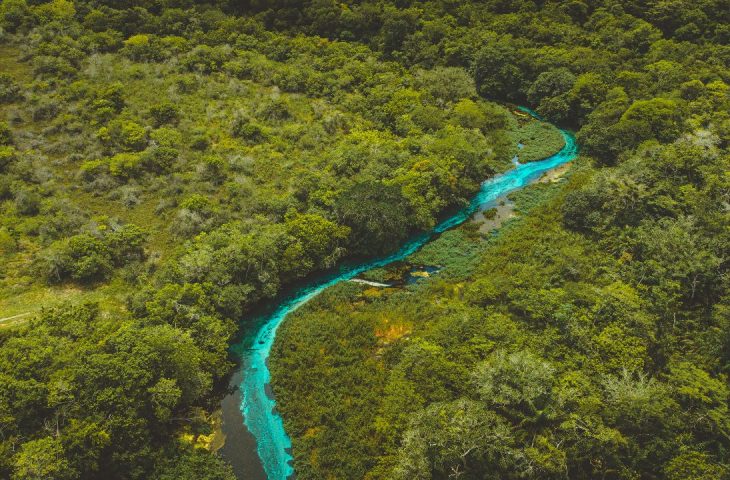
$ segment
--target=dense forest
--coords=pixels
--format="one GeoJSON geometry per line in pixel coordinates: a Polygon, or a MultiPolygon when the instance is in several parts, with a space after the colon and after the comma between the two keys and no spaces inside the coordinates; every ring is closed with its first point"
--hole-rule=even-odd
{"type": "MultiPolygon", "coordinates": [[[[232,368],[227,349],[245,313],[300,277],[331,266],[344,256],[369,255],[391,249],[413,232],[432,226],[440,212],[462,206],[484,178],[510,167],[513,134],[555,141],[555,133],[538,122],[518,125],[505,108],[478,98],[471,75],[456,67],[410,69],[360,44],[269,31],[261,19],[239,16],[225,5],[197,5],[193,2],[30,2],[10,0],[1,3],[0,109],[0,478],[230,478],[230,471],[217,457],[203,453],[211,433],[211,419],[232,368]]],[[[534,141],[534,156],[539,158],[540,142],[534,141]]]]}
{"type": "Polygon", "coordinates": [[[727,278],[730,204],[730,3],[726,0],[472,1],[352,1],[2,0],[0,15],[0,479],[231,479],[230,467],[206,449],[212,418],[233,365],[227,349],[248,312],[294,282],[352,256],[366,257],[390,251],[415,232],[432,227],[442,213],[464,206],[485,178],[510,168],[517,142],[526,140],[522,160],[537,160],[559,149],[560,134],[540,122],[518,122],[504,104],[527,104],[552,122],[575,130],[584,154],[562,182],[535,186],[513,198],[520,215],[495,235],[481,235],[472,224],[444,235],[412,260],[443,268],[431,278],[400,289],[375,289],[352,284],[338,285],[285,321],[272,358],[273,385],[293,446],[297,479],[489,478],[730,479],[730,301],[727,278]]]}
{"type": "MultiPolygon", "coordinates": [[[[436,479],[634,479],[705,480],[730,478],[730,311],[727,270],[730,247],[730,135],[728,2],[620,1],[588,2],[361,2],[339,10],[327,2],[308,2],[304,9],[285,2],[261,7],[260,17],[272,28],[358,41],[411,69],[459,66],[472,73],[480,96],[530,105],[546,118],[575,129],[584,154],[563,181],[533,187],[513,198],[520,216],[493,235],[481,235],[473,224],[446,234],[412,258],[410,262],[442,268],[429,279],[401,288],[340,284],[292,315],[279,332],[272,362],[274,390],[293,445],[297,478],[436,479]]],[[[393,279],[394,271],[372,272],[373,279],[393,279]]]]}

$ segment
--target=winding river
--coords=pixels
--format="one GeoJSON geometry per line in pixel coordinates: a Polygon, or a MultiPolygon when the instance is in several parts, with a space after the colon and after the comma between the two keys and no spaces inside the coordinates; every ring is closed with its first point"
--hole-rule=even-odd
{"type": "MultiPolygon", "coordinates": [[[[222,453],[234,466],[237,476],[249,480],[285,480],[293,476],[291,442],[285,430],[281,416],[276,412],[276,403],[270,391],[270,373],[268,367],[268,359],[277,330],[287,315],[327,288],[343,281],[349,280],[366,271],[404,259],[443,232],[463,223],[479,210],[490,207],[500,198],[535,181],[544,173],[577,157],[578,149],[574,137],[566,131],[562,131],[566,143],[561,151],[543,160],[522,164],[517,163],[515,168],[485,181],[469,205],[441,222],[430,231],[412,238],[397,251],[387,256],[359,264],[343,266],[333,273],[313,279],[307,284],[295,289],[257,318],[251,331],[233,350],[240,355],[240,370],[234,381],[239,383],[240,391],[223,401],[238,402],[248,432],[235,433],[235,429],[225,427],[226,423],[241,421],[241,418],[226,418],[226,409],[224,404],[224,432],[229,438],[233,432],[240,438],[227,440],[222,453]],[[241,448],[255,450],[261,465],[251,465],[257,460],[253,451],[240,451],[241,448]]],[[[521,110],[534,115],[530,110],[521,110]]]]}

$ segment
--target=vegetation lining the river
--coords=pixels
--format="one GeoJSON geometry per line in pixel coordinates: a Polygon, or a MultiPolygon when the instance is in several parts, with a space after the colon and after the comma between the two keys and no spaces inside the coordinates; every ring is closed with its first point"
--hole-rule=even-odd
{"type": "Polygon", "coordinates": [[[729,478],[730,430],[730,308],[728,304],[730,92],[729,10],[723,1],[679,2],[590,1],[586,2],[361,2],[341,10],[322,6],[297,9],[282,1],[261,6],[261,16],[275,28],[354,38],[410,65],[449,63],[471,68],[482,96],[516,102],[528,101],[544,117],[575,129],[585,155],[583,168],[564,185],[545,185],[531,191],[531,211],[485,245],[463,228],[440,237],[447,250],[413,261],[453,266],[411,288],[379,291],[376,296],[354,285],[338,286],[283,325],[272,358],[274,389],[292,441],[298,478],[433,479],[531,478],[708,480],[729,478]]]}

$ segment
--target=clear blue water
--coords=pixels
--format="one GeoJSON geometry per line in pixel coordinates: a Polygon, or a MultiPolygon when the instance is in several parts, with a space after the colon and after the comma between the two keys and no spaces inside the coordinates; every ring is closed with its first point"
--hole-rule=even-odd
{"type": "Polygon", "coordinates": [[[246,426],[256,440],[256,448],[268,480],[285,480],[293,474],[292,457],[290,453],[291,441],[285,430],[281,416],[276,411],[276,403],[270,393],[270,374],[267,363],[277,330],[287,315],[327,288],[355,277],[362,272],[387,265],[406,258],[439,234],[464,222],[483,206],[536,180],[545,172],[572,160],[577,156],[578,148],[572,135],[564,131],[565,145],[560,152],[544,160],[517,165],[514,169],[485,181],[469,206],[451,216],[440,223],[430,231],[412,238],[397,251],[385,257],[359,264],[342,266],[338,271],[313,280],[308,284],[295,290],[271,310],[257,318],[254,324],[258,326],[241,343],[236,350],[240,352],[241,357],[242,378],[240,386],[241,396],[241,408],[246,426]]]}

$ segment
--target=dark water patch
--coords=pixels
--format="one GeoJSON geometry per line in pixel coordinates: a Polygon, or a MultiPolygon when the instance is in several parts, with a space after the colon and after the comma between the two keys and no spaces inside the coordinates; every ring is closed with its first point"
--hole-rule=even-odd
{"type": "Polygon", "coordinates": [[[250,480],[268,480],[256,450],[257,443],[255,438],[246,428],[242,428],[244,421],[240,407],[241,403],[240,385],[242,377],[242,371],[237,371],[232,377],[230,382],[231,388],[230,393],[222,401],[221,406],[222,418],[221,431],[224,436],[224,443],[219,452],[232,466],[236,478],[250,480]]]}

